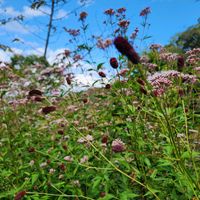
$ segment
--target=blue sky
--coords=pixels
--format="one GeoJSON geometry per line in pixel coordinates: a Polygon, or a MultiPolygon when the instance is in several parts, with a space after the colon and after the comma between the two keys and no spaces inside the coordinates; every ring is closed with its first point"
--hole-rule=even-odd
{"type": "MultiPolygon", "coordinates": [[[[143,43],[143,49],[145,48],[151,43],[167,44],[172,36],[179,32],[183,31],[188,27],[197,23],[197,21],[200,16],[200,2],[196,2],[196,0],[94,0],[94,2],[84,8],[77,10],[77,15],[82,11],[86,11],[89,15],[87,20],[89,24],[89,32],[93,34],[99,34],[103,28],[102,26],[102,22],[105,18],[104,11],[109,8],[116,9],[122,7],[127,7],[127,17],[131,22],[129,33],[131,33],[137,27],[141,28],[141,24],[142,20],[139,16],[140,11],[147,6],[151,7],[152,12],[149,17],[148,21],[151,25],[147,33],[145,34],[152,36],[146,43],[143,43]]],[[[45,38],[46,34],[46,29],[47,17],[40,12],[34,12],[28,8],[29,5],[27,0],[0,0],[0,19],[7,17],[13,17],[22,14],[25,16],[25,21],[21,24],[13,22],[4,26],[0,26],[0,42],[15,48],[18,53],[26,54],[43,52],[44,42],[41,38],[45,38]],[[17,43],[12,43],[13,38],[18,38],[22,41],[17,43]]],[[[63,30],[63,26],[70,28],[79,28],[80,23],[74,13],[68,16],[66,14],[80,5],[78,0],[71,0],[70,3],[57,9],[55,17],[64,17],[62,21],[58,20],[56,22],[58,29],[52,38],[49,48],[49,56],[53,56],[54,54],[59,52],[60,49],[68,48],[68,35],[63,30]]],[[[0,57],[6,57],[5,53],[0,52],[0,57]]],[[[48,8],[42,8],[43,11],[48,12],[48,8]]]]}

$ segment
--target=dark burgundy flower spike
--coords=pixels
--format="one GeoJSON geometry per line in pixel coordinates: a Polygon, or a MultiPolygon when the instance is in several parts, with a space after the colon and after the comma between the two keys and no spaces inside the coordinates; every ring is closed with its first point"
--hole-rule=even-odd
{"type": "Polygon", "coordinates": [[[114,44],[115,46],[120,53],[124,55],[134,64],[138,64],[140,60],[140,58],[136,51],[134,49],[128,41],[128,40],[120,36],[119,35],[116,39],[115,37],[114,44]]]}

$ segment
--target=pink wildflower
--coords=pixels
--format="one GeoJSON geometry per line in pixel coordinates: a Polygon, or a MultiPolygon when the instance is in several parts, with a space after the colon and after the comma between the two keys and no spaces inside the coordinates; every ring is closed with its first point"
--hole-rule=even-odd
{"type": "Polygon", "coordinates": [[[81,165],[82,164],[88,161],[89,160],[88,156],[84,155],[86,156],[83,156],[80,160],[81,165]]]}
{"type": "Polygon", "coordinates": [[[121,152],[123,152],[125,149],[125,145],[120,139],[116,139],[112,142],[111,147],[112,145],[112,151],[116,153],[121,152]]]}
{"type": "Polygon", "coordinates": [[[104,10],[104,14],[112,16],[113,14],[114,16],[115,11],[114,10],[110,8],[111,9],[109,9],[105,11],[104,10]]]}

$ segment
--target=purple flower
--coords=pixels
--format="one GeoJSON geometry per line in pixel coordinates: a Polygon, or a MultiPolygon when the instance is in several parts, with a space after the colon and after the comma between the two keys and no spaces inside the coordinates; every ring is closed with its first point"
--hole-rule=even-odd
{"type": "Polygon", "coordinates": [[[111,147],[112,145],[112,151],[116,153],[121,152],[123,152],[125,149],[125,144],[119,139],[115,139],[112,143],[111,147]]]}

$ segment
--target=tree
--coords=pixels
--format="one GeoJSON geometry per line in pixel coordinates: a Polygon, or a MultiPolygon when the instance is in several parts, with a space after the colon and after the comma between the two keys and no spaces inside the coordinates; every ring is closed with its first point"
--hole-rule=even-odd
{"type": "MultiPolygon", "coordinates": [[[[65,4],[69,2],[69,0],[29,0],[31,4],[31,8],[34,9],[38,9],[42,6],[46,6],[50,8],[50,13],[43,13],[46,14],[49,18],[48,23],[47,28],[48,26],[47,33],[45,40],[45,45],[43,57],[46,58],[46,56],[50,40],[52,30],[56,31],[56,26],[54,25],[54,21],[59,19],[55,19],[54,17],[56,13],[59,9],[59,7],[63,7],[65,4]]],[[[87,4],[87,0],[81,0],[81,5],[77,8],[70,12],[70,14],[74,12],[78,9],[86,5],[87,4]]]]}
{"type": "Polygon", "coordinates": [[[199,23],[195,25],[190,27],[185,31],[174,36],[171,41],[169,45],[165,46],[170,49],[177,49],[185,51],[195,48],[199,48],[200,46],[200,23],[199,23]]]}

